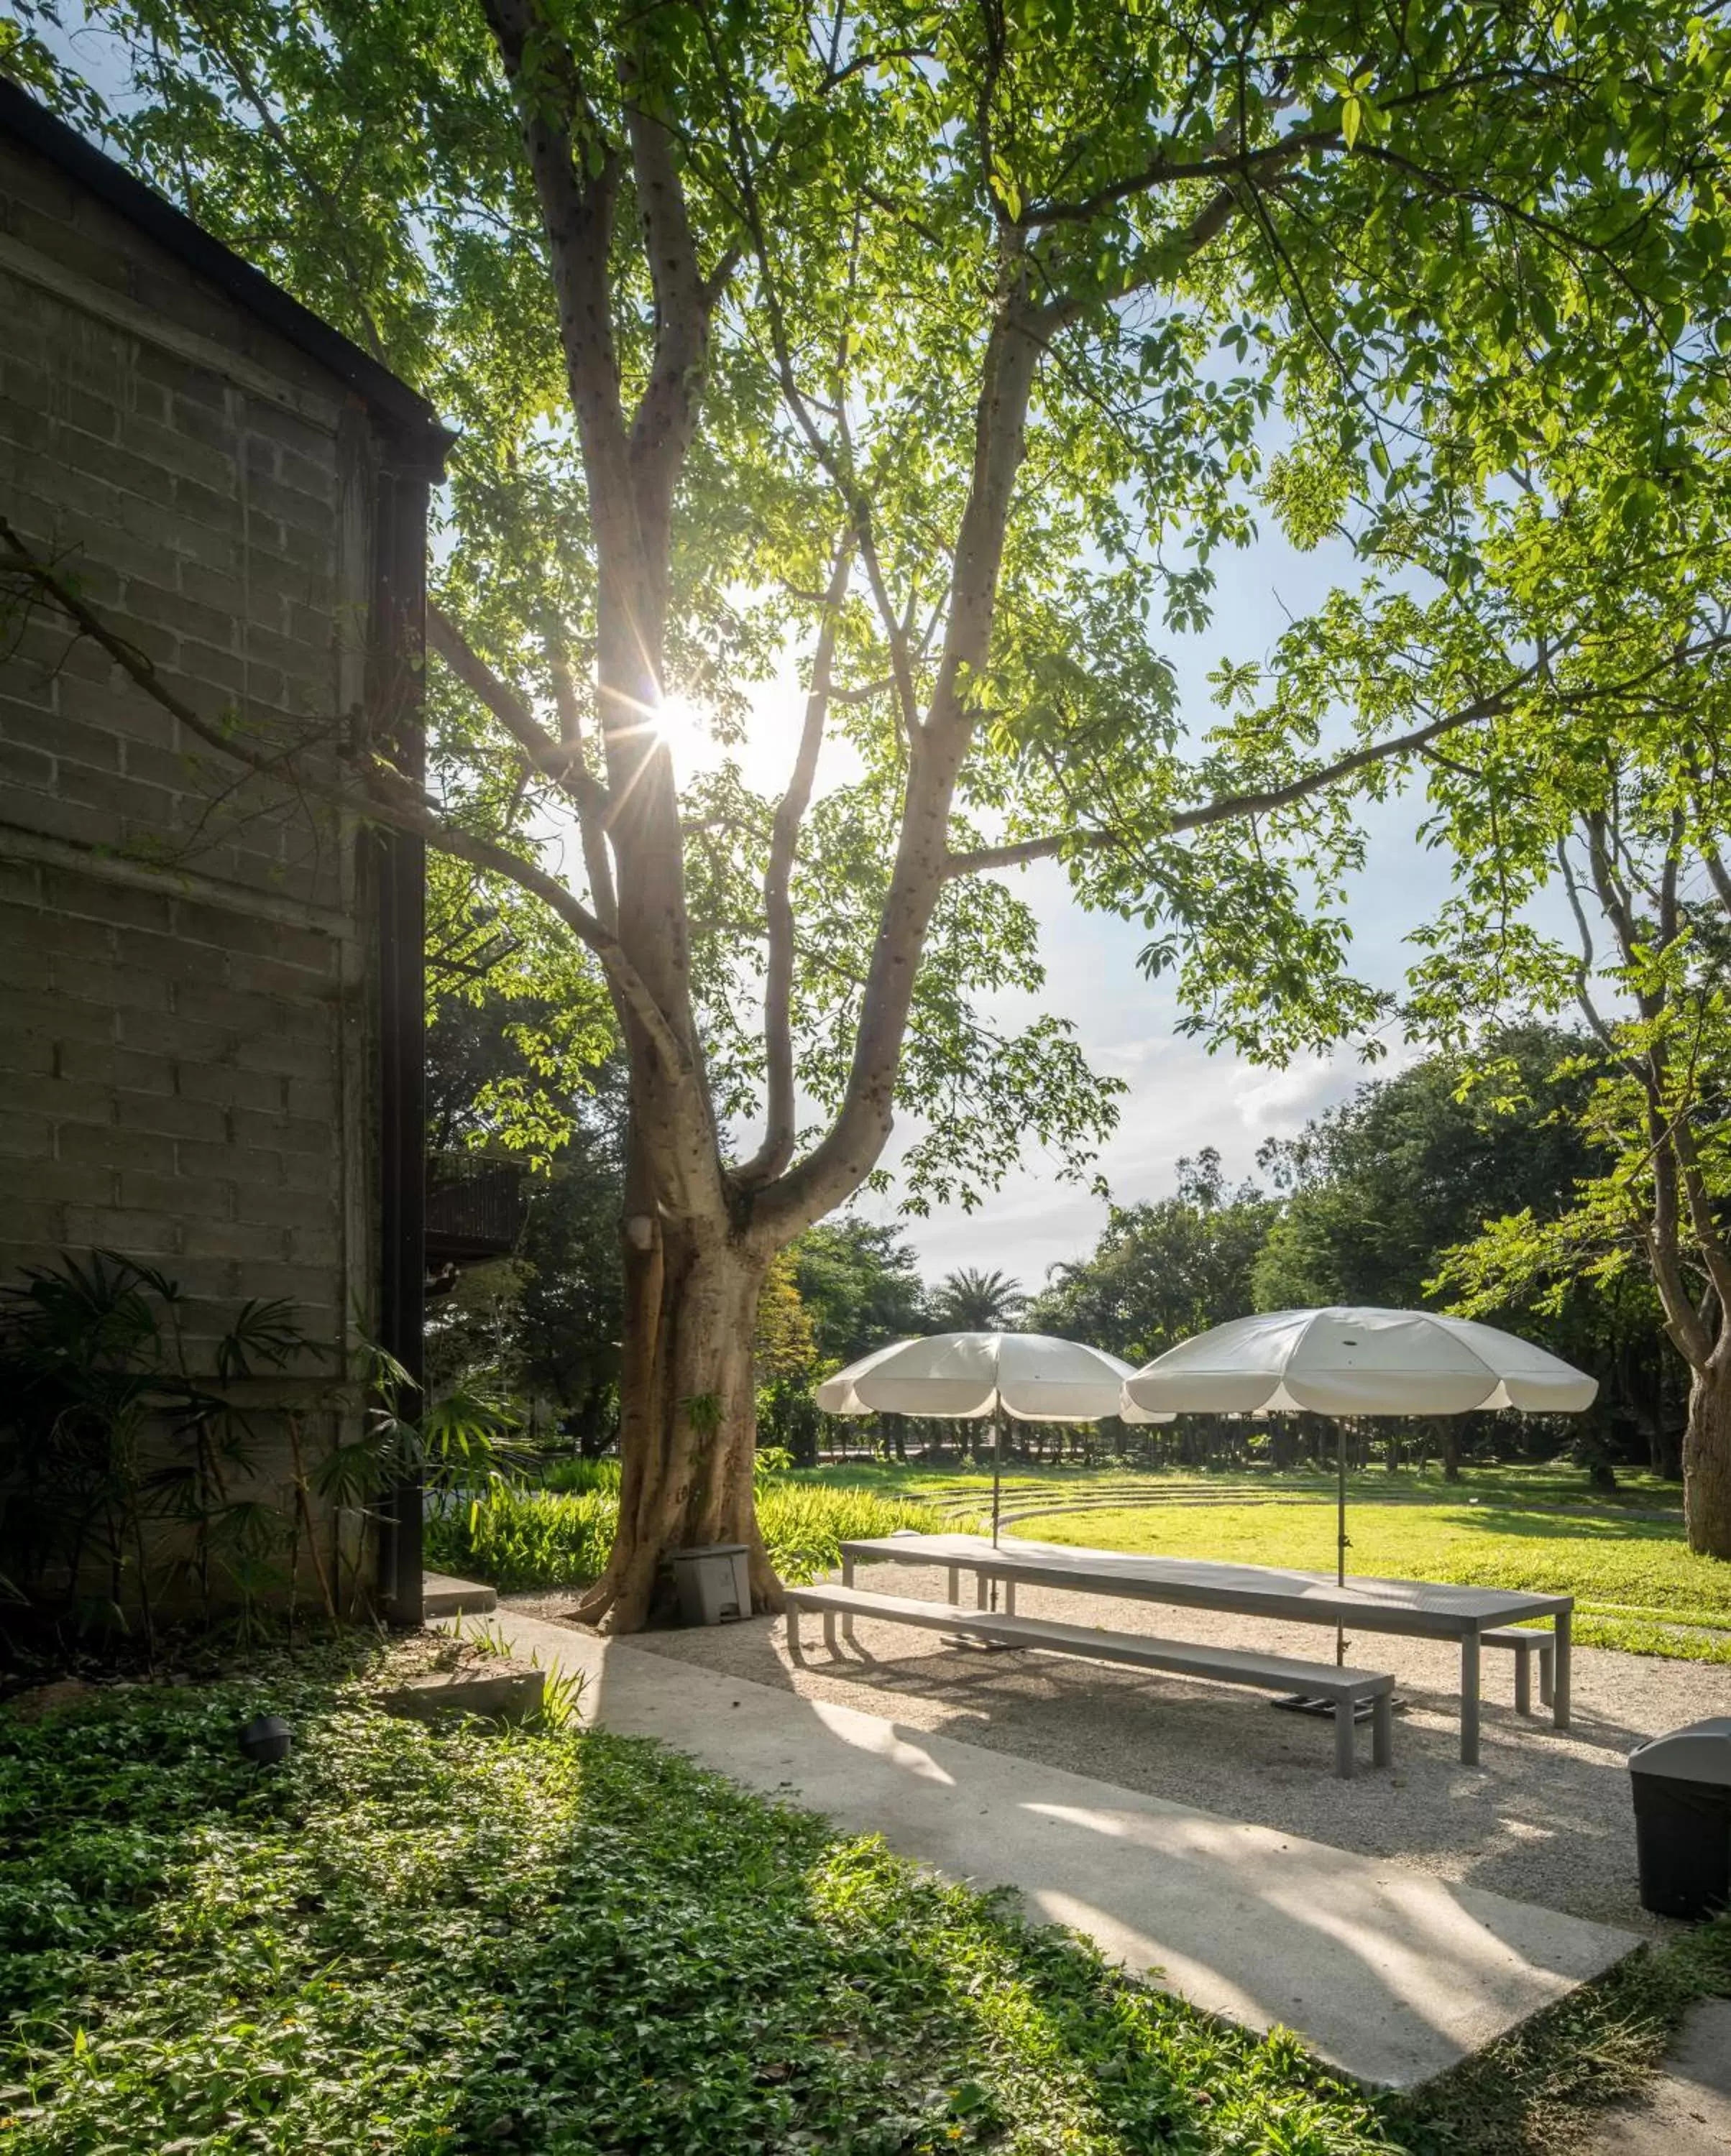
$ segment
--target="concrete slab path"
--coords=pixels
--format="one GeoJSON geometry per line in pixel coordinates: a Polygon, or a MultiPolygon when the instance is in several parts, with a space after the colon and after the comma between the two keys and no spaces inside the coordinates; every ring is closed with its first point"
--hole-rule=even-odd
{"type": "Polygon", "coordinates": [[[1138,1793],[1035,1761],[918,1732],[855,1709],[763,1686],[507,1609],[493,1624],[523,1655],[583,1673],[584,1717],[614,1732],[655,1737],[747,1785],[809,1804],[852,1832],[880,1832],[891,1847],[960,1879],[1017,1888],[1030,1914],[1089,1934],[1108,1956],[1161,1980],[1199,2006],[1260,2031],[1279,2023],[1297,2031],[1328,2062],[1369,2085],[1409,2088],[1433,2077],[1622,1958],[1640,1942],[1631,1934],[1294,1836],[1138,1793]]]}

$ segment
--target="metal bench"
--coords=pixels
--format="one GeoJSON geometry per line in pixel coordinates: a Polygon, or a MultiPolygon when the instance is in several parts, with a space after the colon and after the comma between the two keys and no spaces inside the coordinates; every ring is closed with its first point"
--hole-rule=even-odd
{"type": "Polygon", "coordinates": [[[828,1651],[839,1656],[838,1624],[859,1616],[910,1625],[1004,1646],[1033,1649],[1276,1692],[1299,1691],[1333,1701],[1337,1774],[1346,1778],[1354,1774],[1356,1715],[1361,1702],[1371,1705],[1374,1763],[1386,1767],[1392,1757],[1392,1676],[1270,1656],[963,1608],[958,1604],[872,1593],[847,1587],[821,1585],[786,1589],[788,1651],[797,1661],[804,1659],[799,1627],[802,1612],[822,1615],[828,1651]]]}
{"type": "Polygon", "coordinates": [[[1541,1705],[1549,1707],[1554,1704],[1555,1640],[1552,1631],[1514,1626],[1483,1630],[1479,1635],[1481,1646],[1512,1650],[1515,1655],[1515,1705],[1518,1714],[1531,1715],[1531,1664],[1536,1655],[1539,1666],[1539,1692],[1541,1705]]]}

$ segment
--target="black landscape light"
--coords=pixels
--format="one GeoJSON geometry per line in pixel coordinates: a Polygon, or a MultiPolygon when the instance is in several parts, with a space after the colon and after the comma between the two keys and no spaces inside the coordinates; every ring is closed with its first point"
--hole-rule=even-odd
{"type": "Polygon", "coordinates": [[[279,1763],[288,1756],[293,1736],[288,1724],[278,1716],[266,1714],[257,1717],[240,1732],[239,1742],[244,1756],[259,1765],[279,1763]]]}

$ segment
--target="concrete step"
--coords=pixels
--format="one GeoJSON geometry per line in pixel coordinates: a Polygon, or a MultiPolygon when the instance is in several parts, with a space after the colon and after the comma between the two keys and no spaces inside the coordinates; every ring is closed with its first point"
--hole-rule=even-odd
{"type": "Polygon", "coordinates": [[[491,1613],[498,1608],[497,1593],[491,1586],[434,1573],[423,1573],[423,1604],[424,1619],[428,1621],[463,1614],[491,1613]]]}

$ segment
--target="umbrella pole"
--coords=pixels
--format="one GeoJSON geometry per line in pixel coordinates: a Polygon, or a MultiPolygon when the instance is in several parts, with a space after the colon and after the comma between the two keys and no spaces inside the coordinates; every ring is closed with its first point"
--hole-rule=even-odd
{"type": "MultiPolygon", "coordinates": [[[[1345,1562],[1348,1546],[1347,1508],[1346,1429],[1343,1419],[1337,1423],[1338,1501],[1337,1584],[1343,1588],[1345,1579],[1345,1562]]],[[[1337,1666],[1344,1666],[1346,1642],[1343,1620],[1337,1625],[1337,1666]]]]}
{"type": "MultiPolygon", "coordinates": [[[[1004,1411],[1000,1395],[994,1407],[994,1416],[992,1543],[994,1552],[999,1548],[1001,1498],[1001,1466],[1004,1427],[1004,1411]]],[[[998,1600],[998,1583],[994,1576],[990,1586],[990,1607],[995,1614],[998,1600]]]]}

